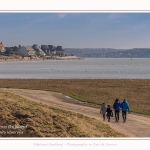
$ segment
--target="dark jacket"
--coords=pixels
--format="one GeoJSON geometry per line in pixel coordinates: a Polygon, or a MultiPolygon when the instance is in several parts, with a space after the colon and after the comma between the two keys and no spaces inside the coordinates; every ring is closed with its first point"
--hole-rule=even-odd
{"type": "Polygon", "coordinates": [[[112,109],[108,107],[106,111],[107,112],[107,116],[112,116],[113,114],[112,109]]]}
{"type": "Polygon", "coordinates": [[[115,101],[114,105],[113,103],[113,108],[116,110],[120,110],[120,105],[121,105],[119,101],[115,101]]]}

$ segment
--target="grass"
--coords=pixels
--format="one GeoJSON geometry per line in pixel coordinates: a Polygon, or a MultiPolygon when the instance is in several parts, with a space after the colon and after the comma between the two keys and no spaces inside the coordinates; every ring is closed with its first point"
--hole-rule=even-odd
{"type": "Polygon", "coordinates": [[[141,114],[150,115],[150,79],[0,79],[0,87],[11,88],[31,89],[35,89],[51,91],[64,93],[65,94],[76,99],[90,103],[98,104],[98,105],[104,102],[112,106],[116,98],[118,98],[122,101],[125,97],[127,99],[130,105],[131,109],[132,112],[141,113],[141,114]]]}
{"type": "Polygon", "coordinates": [[[86,116],[68,111],[63,110],[56,108],[40,103],[33,102],[11,93],[0,90],[0,121],[1,119],[0,128],[0,137],[124,137],[126,136],[112,129],[107,125],[106,125],[95,119],[86,117],[86,116]],[[9,125],[13,126],[18,125],[25,127],[26,128],[18,129],[8,128],[9,125]],[[7,126],[7,128],[3,130],[2,126],[7,126]],[[21,131],[21,133],[17,135],[17,131],[21,131]],[[2,134],[3,131],[5,131],[5,135],[4,133],[2,134]]]}

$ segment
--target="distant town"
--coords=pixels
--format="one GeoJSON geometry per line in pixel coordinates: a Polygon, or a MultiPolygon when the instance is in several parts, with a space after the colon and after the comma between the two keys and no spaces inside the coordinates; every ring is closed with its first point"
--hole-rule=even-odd
{"type": "Polygon", "coordinates": [[[10,47],[5,47],[3,43],[1,41],[0,46],[0,54],[6,56],[10,56],[14,55],[22,57],[29,57],[33,59],[34,58],[41,57],[45,58],[44,57],[50,58],[51,57],[58,56],[62,57],[67,56],[64,49],[62,49],[62,46],[56,46],[56,47],[52,45],[43,45],[39,46],[36,44],[35,44],[31,46],[25,45],[27,46],[20,46],[22,45],[10,47]]]}
{"type": "Polygon", "coordinates": [[[105,48],[67,48],[63,49],[62,46],[47,45],[43,45],[39,46],[37,44],[33,44],[32,46],[27,45],[25,46],[18,45],[20,46],[5,47],[3,43],[1,41],[0,43],[0,53],[1,59],[6,59],[6,56],[9,57],[21,58],[36,59],[40,58],[45,59],[54,59],[63,57],[68,58],[70,58],[70,57],[67,56],[72,56],[71,58],[85,58],[91,57],[96,58],[129,58],[127,57],[134,58],[150,58],[150,48],[142,48],[124,49],[105,48]]]}

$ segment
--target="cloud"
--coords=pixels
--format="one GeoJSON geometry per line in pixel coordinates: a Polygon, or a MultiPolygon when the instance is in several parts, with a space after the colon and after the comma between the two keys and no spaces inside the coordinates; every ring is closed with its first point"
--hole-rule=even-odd
{"type": "Polygon", "coordinates": [[[108,20],[115,20],[121,17],[121,14],[119,13],[112,13],[108,15],[108,20]]]}
{"type": "Polygon", "coordinates": [[[59,19],[60,18],[63,18],[67,15],[63,13],[59,13],[61,14],[58,14],[59,19]]]}

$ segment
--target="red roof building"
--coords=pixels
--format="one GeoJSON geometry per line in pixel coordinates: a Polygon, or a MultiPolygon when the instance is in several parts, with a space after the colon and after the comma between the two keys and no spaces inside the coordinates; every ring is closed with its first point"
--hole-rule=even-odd
{"type": "Polygon", "coordinates": [[[0,46],[0,47],[4,47],[3,43],[1,41],[0,46]]]}

